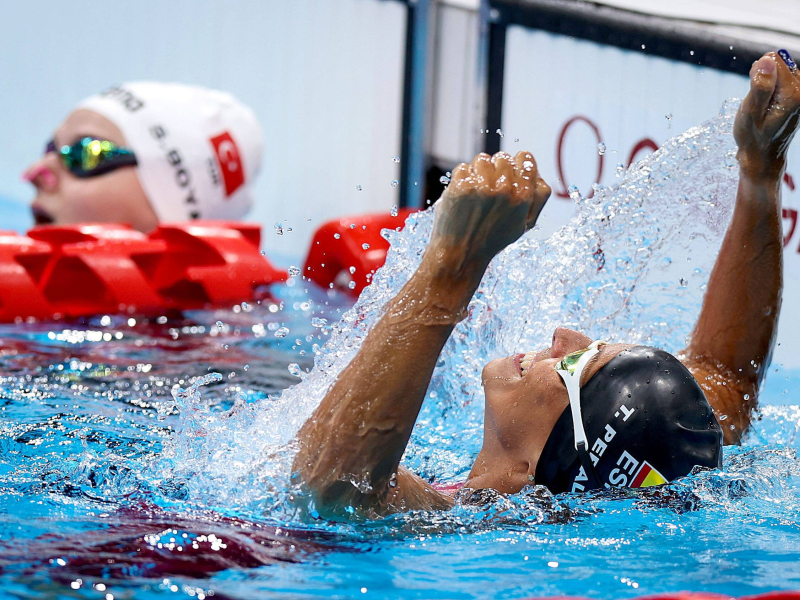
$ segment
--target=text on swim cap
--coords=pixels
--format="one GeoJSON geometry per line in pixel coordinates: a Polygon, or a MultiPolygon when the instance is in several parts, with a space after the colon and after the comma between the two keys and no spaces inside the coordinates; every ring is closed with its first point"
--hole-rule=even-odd
{"type": "MultiPolygon", "coordinates": [[[[603,434],[596,439],[592,445],[589,455],[592,462],[596,467],[601,457],[604,455],[609,443],[615,438],[616,431],[611,424],[606,424],[603,434]]],[[[573,482],[572,491],[574,493],[586,491],[584,483],[589,480],[583,466],[581,466],[577,475],[573,482]]],[[[636,408],[629,409],[623,404],[615,414],[615,418],[619,418],[621,412],[623,416],[622,421],[626,422],[636,410],[636,408]]],[[[617,462],[618,466],[623,458],[627,456],[638,465],[638,463],[626,450],[617,462]]],[[[611,474],[610,479],[612,485],[626,485],[627,481],[627,477],[625,477],[625,483],[616,484],[611,478],[618,469],[614,469],[611,474]]],[[[607,483],[605,487],[610,487],[607,483]]]]}
{"type": "Polygon", "coordinates": [[[617,459],[617,468],[613,469],[609,475],[609,481],[610,485],[619,487],[628,485],[628,477],[633,475],[639,465],[639,461],[632,457],[627,451],[623,451],[622,455],[617,459]]]}
{"type": "Polygon", "coordinates": [[[115,85],[100,93],[100,96],[116,100],[127,110],[130,112],[135,112],[144,107],[145,103],[128,90],[120,85],[115,85]]]}
{"type": "MultiPolygon", "coordinates": [[[[150,128],[150,132],[157,141],[161,149],[164,151],[166,160],[174,169],[175,180],[179,188],[186,190],[186,194],[184,198],[184,204],[194,206],[197,204],[193,187],[191,187],[191,177],[190,172],[184,164],[179,151],[177,148],[168,148],[166,143],[167,133],[166,129],[160,125],[155,125],[150,128]]],[[[190,219],[197,219],[201,216],[195,207],[189,213],[190,219]]]]}

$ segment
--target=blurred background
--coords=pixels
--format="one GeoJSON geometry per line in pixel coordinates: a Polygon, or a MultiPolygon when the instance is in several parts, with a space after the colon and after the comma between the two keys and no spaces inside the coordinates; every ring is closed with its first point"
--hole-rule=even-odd
{"type": "MultiPolygon", "coordinates": [[[[58,3],[51,0],[4,3],[0,31],[0,54],[3,58],[0,129],[0,226],[25,231],[32,223],[27,210],[33,187],[19,179],[22,169],[38,156],[55,128],[78,101],[117,82],[146,79],[192,83],[228,91],[254,109],[264,128],[265,153],[250,219],[265,226],[264,249],[275,256],[303,256],[315,227],[339,215],[389,211],[393,205],[417,207],[441,193],[440,178],[456,164],[481,151],[532,149],[560,201],[551,203],[541,231],[544,236],[568,220],[572,207],[567,198],[570,184],[591,195],[593,183],[612,183],[618,169],[654,150],[665,140],[713,116],[725,98],[745,95],[749,65],[767,48],[799,49],[800,14],[794,1],[697,0],[672,2],[617,0],[590,3],[567,0],[157,0],[58,3]],[[284,224],[286,236],[269,235],[277,222],[284,224]]],[[[791,204],[794,189],[787,184],[791,204]]]]}
{"type": "Polygon", "coordinates": [[[59,3],[51,0],[4,3],[0,31],[2,69],[0,137],[0,227],[24,230],[32,224],[27,208],[34,189],[19,178],[23,168],[40,155],[52,132],[80,99],[123,81],[149,79],[197,84],[228,91],[254,109],[264,128],[265,156],[256,187],[256,206],[248,218],[265,226],[264,249],[274,255],[303,256],[316,226],[339,215],[389,211],[392,206],[422,206],[441,192],[440,176],[478,151],[531,149],[561,201],[551,203],[541,234],[546,235],[569,218],[568,186],[576,185],[585,196],[593,183],[613,183],[618,165],[643,157],[670,137],[713,116],[725,98],[745,95],[749,66],[763,51],[780,47],[799,50],[800,14],[794,1],[697,0],[672,2],[619,0],[589,3],[566,0],[156,0],[59,3]],[[281,236],[269,235],[277,221],[293,231],[281,236]]]}
{"type": "MultiPolygon", "coordinates": [[[[570,185],[587,197],[595,184],[613,184],[624,167],[658,148],[665,140],[713,116],[726,98],[745,95],[749,67],[765,51],[782,47],[800,55],[800,13],[794,0],[673,0],[606,0],[600,3],[563,0],[151,0],[60,3],[49,0],[4,3],[0,29],[0,106],[0,228],[24,231],[33,224],[27,207],[34,188],[19,178],[23,168],[41,154],[54,129],[79,100],[118,82],[147,79],[198,84],[231,92],[255,111],[264,129],[264,159],[255,190],[256,206],[247,219],[263,225],[263,248],[272,260],[284,266],[305,256],[313,231],[324,221],[343,215],[390,211],[393,206],[422,207],[441,194],[448,170],[480,151],[531,149],[555,194],[542,218],[540,235],[547,236],[571,217],[570,185]]],[[[795,150],[785,179],[784,214],[786,227],[787,295],[800,297],[800,232],[797,227],[799,162],[795,150]]]]}

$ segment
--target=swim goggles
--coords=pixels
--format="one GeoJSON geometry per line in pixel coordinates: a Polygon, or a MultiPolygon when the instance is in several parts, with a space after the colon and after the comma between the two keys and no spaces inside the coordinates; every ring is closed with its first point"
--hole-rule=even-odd
{"type": "Polygon", "coordinates": [[[568,394],[573,423],[575,443],[575,448],[578,453],[581,464],[590,483],[597,488],[603,487],[597,475],[592,461],[589,455],[587,439],[583,424],[580,403],[580,380],[582,372],[590,360],[599,353],[599,348],[607,343],[603,341],[595,341],[586,348],[566,355],[555,366],[556,372],[560,375],[566,386],[568,394]]]}
{"type": "Polygon", "coordinates": [[[58,149],[52,139],[45,148],[45,153],[56,152],[60,157],[65,167],[73,174],[78,177],[83,178],[101,175],[121,167],[136,165],[137,161],[134,153],[130,150],[116,146],[113,142],[89,137],[85,137],[71,145],[63,145],[58,149]]]}

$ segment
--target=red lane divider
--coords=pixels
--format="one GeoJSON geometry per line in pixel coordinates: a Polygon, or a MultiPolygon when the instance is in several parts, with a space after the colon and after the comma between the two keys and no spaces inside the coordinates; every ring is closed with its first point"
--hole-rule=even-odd
{"type": "MultiPolygon", "coordinates": [[[[32,229],[26,236],[0,230],[0,322],[86,316],[105,313],[132,312],[147,313],[225,305],[252,299],[256,287],[287,280],[287,273],[274,267],[260,253],[260,226],[253,224],[218,221],[195,221],[190,223],[164,224],[148,236],[124,225],[91,223],[68,226],[43,226],[32,229]]],[[[341,218],[325,223],[316,231],[303,270],[304,276],[324,287],[336,284],[355,297],[370,283],[372,276],[384,263],[390,244],[379,234],[383,228],[400,229],[413,210],[403,209],[395,214],[375,214],[341,218]]]]}
{"type": "Polygon", "coordinates": [[[51,250],[50,245],[7,231],[0,231],[0,320],[11,321],[17,316],[28,315],[39,318],[44,318],[50,314],[49,303],[37,284],[48,261],[51,250]]]}
{"type": "Polygon", "coordinates": [[[340,218],[323,224],[315,233],[304,265],[302,274],[319,285],[326,288],[333,284],[356,296],[370,283],[372,275],[384,264],[389,247],[389,242],[379,234],[383,228],[395,229],[403,227],[406,217],[415,211],[411,209],[400,209],[395,216],[383,213],[340,218]],[[349,282],[355,284],[351,288],[349,282]]]}
{"type": "Polygon", "coordinates": [[[260,252],[260,229],[258,225],[218,221],[196,221],[191,223],[165,224],[148,236],[123,225],[83,224],[72,226],[45,226],[34,228],[25,236],[0,230],[0,322],[11,322],[29,318],[44,319],[121,312],[154,312],[169,309],[187,309],[235,303],[251,299],[258,286],[287,280],[286,272],[275,268],[260,252]]]}

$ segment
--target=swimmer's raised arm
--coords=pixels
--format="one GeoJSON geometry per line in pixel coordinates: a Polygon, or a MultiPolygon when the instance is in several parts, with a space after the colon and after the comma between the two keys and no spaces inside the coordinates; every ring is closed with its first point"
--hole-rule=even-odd
{"type": "Polygon", "coordinates": [[[540,177],[532,154],[522,151],[512,159],[508,154],[478,155],[470,165],[460,164],[437,207],[433,234],[418,270],[390,303],[350,364],[344,369],[319,406],[298,433],[299,450],[293,468],[304,488],[312,495],[316,509],[322,516],[342,516],[353,509],[366,517],[413,509],[443,509],[452,506],[452,499],[434,490],[425,481],[399,466],[440,353],[455,324],[465,316],[465,310],[492,257],[533,226],[551,190],[540,177]]]}
{"type": "Polygon", "coordinates": [[[774,53],[769,53],[756,62],[751,70],[751,89],[742,103],[734,125],[734,134],[738,147],[740,178],[733,216],[711,275],[700,314],[683,359],[703,388],[722,425],[725,443],[737,443],[750,424],[751,414],[756,405],[758,392],[770,362],[775,339],[782,292],[782,255],[783,243],[780,198],[787,151],[796,130],[800,113],[800,74],[774,53]]]}

